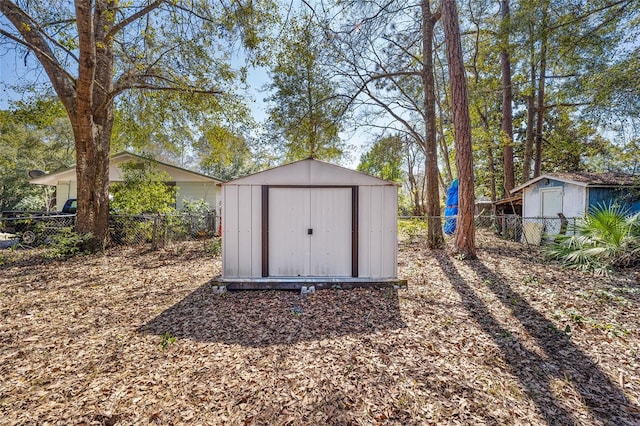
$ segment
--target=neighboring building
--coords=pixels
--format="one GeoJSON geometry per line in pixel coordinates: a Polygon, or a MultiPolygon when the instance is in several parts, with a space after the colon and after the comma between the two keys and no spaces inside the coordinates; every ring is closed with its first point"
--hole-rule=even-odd
{"type": "Polygon", "coordinates": [[[596,205],[616,203],[626,208],[632,213],[640,212],[640,177],[619,173],[552,173],[539,176],[513,189],[510,194],[517,195],[522,192],[522,216],[525,221],[534,218],[541,218],[556,219],[553,225],[547,225],[546,233],[550,234],[557,233],[560,229],[559,213],[568,218],[583,217],[590,207],[596,205]]]}
{"type": "Polygon", "coordinates": [[[223,273],[221,281],[229,288],[285,288],[298,289],[305,285],[313,285],[319,288],[341,285],[346,286],[368,285],[397,281],[397,207],[398,188],[396,184],[358,172],[312,159],[307,159],[271,169],[222,184],[223,273]]]}
{"type": "MultiPolygon", "coordinates": [[[[129,152],[122,152],[110,157],[109,176],[110,182],[121,182],[123,173],[119,165],[131,161],[140,160],[151,161],[157,165],[157,169],[167,173],[170,178],[168,184],[177,186],[176,203],[176,209],[182,209],[185,200],[197,200],[201,199],[208,203],[212,210],[217,209],[221,198],[221,192],[220,185],[222,181],[215,178],[157,161],[147,159],[129,152]]],[[[57,212],[61,210],[66,200],[77,196],[77,180],[75,167],[65,170],[40,176],[30,180],[32,184],[52,186],[56,188],[56,197],[55,204],[57,212]]]]}

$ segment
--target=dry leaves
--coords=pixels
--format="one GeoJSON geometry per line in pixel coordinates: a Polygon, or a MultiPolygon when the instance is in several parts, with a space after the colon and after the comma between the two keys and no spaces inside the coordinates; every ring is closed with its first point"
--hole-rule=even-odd
{"type": "Polygon", "coordinates": [[[295,292],[276,291],[212,294],[209,281],[220,272],[220,260],[206,255],[198,242],[156,252],[127,247],[104,255],[78,258],[62,262],[43,262],[36,254],[24,253],[21,259],[0,268],[0,416],[6,424],[231,424],[236,425],[337,424],[640,424],[640,342],[639,327],[640,286],[633,271],[614,278],[596,278],[543,263],[536,249],[482,235],[479,239],[479,261],[461,261],[414,244],[400,246],[400,276],[409,280],[408,290],[324,290],[304,298],[295,292]]]}

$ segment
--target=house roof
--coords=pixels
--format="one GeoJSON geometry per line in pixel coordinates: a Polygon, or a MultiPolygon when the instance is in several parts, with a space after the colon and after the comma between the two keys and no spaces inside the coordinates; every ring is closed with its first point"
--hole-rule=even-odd
{"type": "MultiPolygon", "coordinates": [[[[142,160],[151,161],[159,165],[160,168],[168,173],[173,181],[188,181],[222,183],[222,180],[203,174],[189,170],[159,161],[150,159],[127,151],[123,151],[110,157],[110,166],[109,177],[110,181],[116,181],[121,180],[121,171],[114,166],[132,160],[142,160]]],[[[59,181],[71,181],[76,179],[76,168],[74,167],[56,172],[47,174],[31,179],[29,183],[40,185],[57,185],[59,181]]]]}
{"type": "Polygon", "coordinates": [[[522,203],[522,194],[518,194],[507,197],[506,197],[502,199],[495,201],[494,205],[499,206],[505,204],[521,205],[522,203]]]}
{"type": "Polygon", "coordinates": [[[545,179],[550,179],[585,187],[606,187],[629,186],[640,186],[640,176],[636,176],[624,173],[610,172],[606,173],[578,172],[574,173],[550,173],[538,176],[511,190],[511,193],[514,194],[539,181],[545,179]]]}
{"type": "Polygon", "coordinates": [[[262,171],[224,183],[223,185],[243,185],[247,184],[262,185],[366,185],[383,186],[390,185],[397,186],[396,183],[384,180],[367,174],[346,168],[310,158],[308,158],[262,171]]]}

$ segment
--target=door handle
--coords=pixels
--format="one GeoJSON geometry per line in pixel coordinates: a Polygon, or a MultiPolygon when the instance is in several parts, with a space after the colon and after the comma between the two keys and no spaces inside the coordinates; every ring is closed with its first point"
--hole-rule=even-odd
{"type": "Polygon", "coordinates": [[[307,230],[307,234],[310,235],[314,234],[313,233],[313,229],[311,228],[310,228],[307,230]]]}

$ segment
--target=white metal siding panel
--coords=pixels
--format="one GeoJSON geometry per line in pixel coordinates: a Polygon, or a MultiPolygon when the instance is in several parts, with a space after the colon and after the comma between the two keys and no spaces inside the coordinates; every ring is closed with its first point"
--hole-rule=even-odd
{"type": "Polygon", "coordinates": [[[375,279],[382,278],[397,278],[397,186],[361,186],[359,192],[359,277],[375,279]]]}
{"type": "Polygon", "coordinates": [[[262,197],[261,186],[257,185],[253,185],[251,188],[251,197],[252,201],[251,206],[252,215],[251,216],[251,235],[249,236],[251,240],[251,256],[252,260],[251,267],[251,277],[255,277],[257,278],[262,276],[262,247],[261,243],[262,239],[262,197]]]}
{"type": "Polygon", "coordinates": [[[351,214],[352,194],[352,188],[311,188],[310,192],[311,198],[311,217],[310,226],[314,231],[310,237],[311,247],[310,276],[318,276],[350,277],[352,272],[351,267],[352,244],[351,231],[352,218],[351,214]]]}
{"type": "Polygon", "coordinates": [[[307,234],[307,230],[310,226],[310,204],[308,188],[269,188],[269,234],[268,239],[269,261],[269,275],[276,277],[286,277],[309,276],[310,248],[310,235],[307,234]]]}
{"type": "Polygon", "coordinates": [[[383,273],[382,261],[383,253],[383,245],[384,241],[383,236],[383,211],[384,195],[383,187],[371,187],[371,194],[369,210],[370,210],[370,239],[369,243],[370,269],[370,277],[375,278],[382,277],[383,273]]]}
{"type": "Polygon", "coordinates": [[[250,186],[238,186],[238,212],[237,216],[238,220],[238,273],[238,277],[251,277],[252,255],[252,251],[251,247],[252,239],[252,195],[250,186]]]}
{"type": "Polygon", "coordinates": [[[223,276],[227,278],[235,278],[239,277],[238,259],[238,186],[228,186],[224,188],[223,199],[223,212],[222,216],[223,224],[223,236],[222,240],[223,250],[223,276]]]}
{"type": "Polygon", "coordinates": [[[381,278],[393,278],[397,277],[397,187],[382,187],[384,192],[384,204],[381,209],[384,215],[383,219],[384,227],[383,225],[384,233],[382,252],[382,261],[383,269],[381,278]]]}
{"type": "Polygon", "coordinates": [[[371,186],[363,186],[359,188],[359,203],[358,212],[359,218],[358,253],[359,257],[358,262],[358,271],[360,277],[371,277],[371,258],[370,254],[371,244],[371,186]]]}
{"type": "Polygon", "coordinates": [[[579,217],[584,215],[586,202],[585,199],[587,191],[586,187],[576,185],[568,183],[565,183],[564,190],[563,212],[565,216],[569,218],[574,217],[579,217]]]}
{"type": "Polygon", "coordinates": [[[528,218],[537,217],[541,217],[539,198],[539,192],[537,187],[532,186],[524,189],[523,192],[523,217],[528,218]]]}

